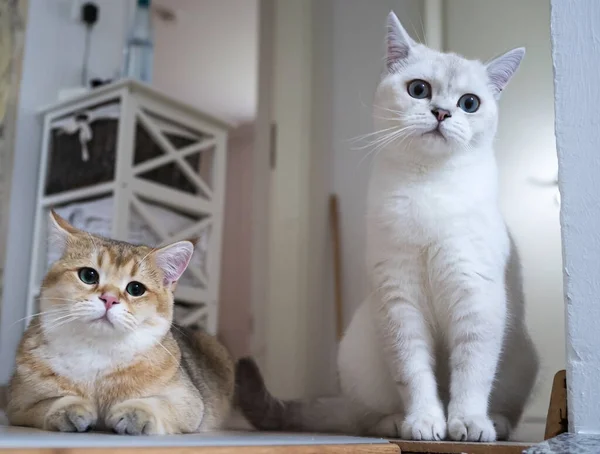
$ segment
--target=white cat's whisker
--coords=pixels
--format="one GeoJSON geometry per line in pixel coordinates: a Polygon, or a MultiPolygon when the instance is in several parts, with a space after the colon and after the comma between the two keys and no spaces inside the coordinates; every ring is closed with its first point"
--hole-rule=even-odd
{"type": "Polygon", "coordinates": [[[367,138],[381,134],[387,131],[389,131],[397,128],[399,126],[393,126],[386,128],[368,133],[357,136],[347,140],[348,142],[353,143],[359,142],[367,138]]]}
{"type": "Polygon", "coordinates": [[[367,149],[375,146],[402,132],[403,131],[398,128],[396,128],[396,130],[390,133],[388,133],[380,137],[376,138],[365,144],[359,147],[353,147],[352,150],[354,151],[358,151],[367,149]]]}
{"type": "Polygon", "coordinates": [[[387,132],[379,137],[376,137],[364,145],[360,147],[352,148],[355,150],[359,150],[368,148],[379,144],[396,135],[412,129],[414,126],[410,125],[402,127],[400,125],[393,127],[391,132],[387,132]]]}
{"type": "Polygon", "coordinates": [[[404,138],[408,136],[407,132],[411,129],[407,127],[402,130],[400,130],[396,133],[388,136],[382,141],[374,146],[372,150],[368,154],[363,157],[359,163],[359,166],[365,160],[371,156],[376,157],[381,151],[394,142],[399,139],[404,138]]]}
{"type": "Polygon", "coordinates": [[[360,160],[357,167],[361,165],[364,161],[370,157],[372,157],[372,162],[376,158],[381,151],[385,149],[392,144],[397,140],[400,139],[400,143],[409,135],[404,133],[406,131],[400,131],[400,133],[389,137],[384,141],[375,147],[360,160]]]}
{"type": "MultiPolygon", "coordinates": [[[[357,165],[357,168],[361,166],[363,162],[367,160],[368,158],[372,156],[376,156],[380,147],[381,146],[374,146],[370,151],[363,156],[357,165]]],[[[386,136],[386,141],[389,141],[392,136],[388,136],[387,138],[386,136]]]]}

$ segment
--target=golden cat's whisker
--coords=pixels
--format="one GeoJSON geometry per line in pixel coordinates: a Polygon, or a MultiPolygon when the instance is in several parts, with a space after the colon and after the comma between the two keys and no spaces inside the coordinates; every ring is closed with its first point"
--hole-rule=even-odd
{"type": "Polygon", "coordinates": [[[181,334],[186,337],[188,337],[188,334],[185,332],[175,324],[173,322],[170,327],[176,330],[181,334]]]}
{"type": "Polygon", "coordinates": [[[57,321],[64,318],[71,316],[77,316],[82,315],[78,313],[73,311],[67,311],[69,312],[64,315],[59,316],[61,317],[54,317],[54,314],[48,314],[49,317],[47,319],[51,321],[57,321]]]}
{"type": "Polygon", "coordinates": [[[64,308],[58,308],[60,309],[55,309],[51,310],[43,311],[36,313],[30,315],[17,320],[10,325],[10,326],[14,326],[15,324],[35,317],[42,314],[55,313],[65,313],[69,310],[64,308]]]}
{"type": "Polygon", "coordinates": [[[142,267],[141,266],[148,256],[152,254],[154,252],[160,248],[154,247],[142,258],[142,260],[138,262],[138,267],[142,267]]]}
{"type": "Polygon", "coordinates": [[[80,318],[79,317],[78,315],[71,314],[69,315],[52,321],[55,323],[48,325],[44,325],[44,329],[48,331],[54,330],[59,327],[76,320],[80,318]]]}
{"type": "MultiPolygon", "coordinates": [[[[178,365],[178,369],[183,370],[181,363],[162,343],[158,340],[156,341],[158,345],[164,349],[175,361],[178,365]]],[[[135,330],[131,329],[131,333],[137,338],[139,338],[138,334],[135,330]]]]}
{"type": "MultiPolygon", "coordinates": [[[[82,315],[85,311],[85,309],[81,308],[70,308],[67,310],[63,310],[63,312],[68,312],[69,314],[76,315],[82,315]]],[[[42,315],[46,315],[50,316],[54,315],[59,311],[47,311],[42,313],[44,314],[42,315]]]]}
{"type": "Polygon", "coordinates": [[[86,232],[86,233],[91,241],[94,249],[93,248],[93,252],[97,254],[99,249],[97,245],[93,235],[92,235],[88,232],[86,232]]]}
{"type": "Polygon", "coordinates": [[[182,370],[183,372],[183,369],[181,363],[160,341],[157,341],[158,345],[160,345],[174,360],[178,365],[178,368],[182,370]]]}
{"type": "Polygon", "coordinates": [[[81,301],[65,298],[45,297],[41,297],[37,299],[40,301],[64,301],[72,303],[78,303],[81,301]]]}
{"type": "Polygon", "coordinates": [[[137,328],[137,323],[126,320],[123,320],[122,323],[125,328],[135,333],[135,328],[137,328]]]}

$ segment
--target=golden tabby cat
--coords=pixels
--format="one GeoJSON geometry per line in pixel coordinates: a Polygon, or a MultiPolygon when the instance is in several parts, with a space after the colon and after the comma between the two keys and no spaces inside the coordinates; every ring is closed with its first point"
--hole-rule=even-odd
{"type": "Polygon", "coordinates": [[[16,370],[10,385],[7,414],[12,424],[58,431],[81,432],[95,428],[125,434],[166,434],[202,431],[220,428],[229,414],[234,390],[234,365],[226,349],[211,336],[172,326],[173,310],[173,291],[177,281],[188,265],[194,250],[190,241],[182,241],[157,249],[104,239],[78,230],[52,212],[53,238],[63,250],[62,258],[52,265],[44,280],[41,293],[42,313],[31,321],[18,350],[16,370]]]}

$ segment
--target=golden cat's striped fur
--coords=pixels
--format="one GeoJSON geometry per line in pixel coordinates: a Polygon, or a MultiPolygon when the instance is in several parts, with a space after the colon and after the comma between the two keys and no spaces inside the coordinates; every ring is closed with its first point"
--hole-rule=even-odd
{"type": "Polygon", "coordinates": [[[228,415],[234,393],[234,365],[226,349],[211,336],[172,325],[173,309],[173,291],[177,281],[189,263],[193,250],[192,242],[182,241],[157,249],[104,239],[75,229],[53,212],[53,239],[63,250],[62,258],[52,265],[44,280],[40,297],[42,312],[31,321],[18,350],[16,370],[10,385],[7,414],[11,424],[58,431],[112,430],[124,434],[170,434],[220,429],[228,415]]]}

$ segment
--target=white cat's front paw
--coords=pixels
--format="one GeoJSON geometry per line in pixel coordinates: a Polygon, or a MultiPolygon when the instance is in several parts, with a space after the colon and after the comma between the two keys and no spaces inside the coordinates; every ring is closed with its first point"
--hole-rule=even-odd
{"type": "Polygon", "coordinates": [[[496,433],[493,422],[485,415],[468,416],[452,415],[448,418],[448,432],[451,439],[457,441],[484,442],[492,442],[496,440],[496,433]]]}
{"type": "Polygon", "coordinates": [[[401,432],[401,438],[409,440],[416,440],[433,441],[445,439],[446,434],[446,421],[441,411],[433,411],[431,412],[420,412],[407,415],[402,425],[401,432]]]}

